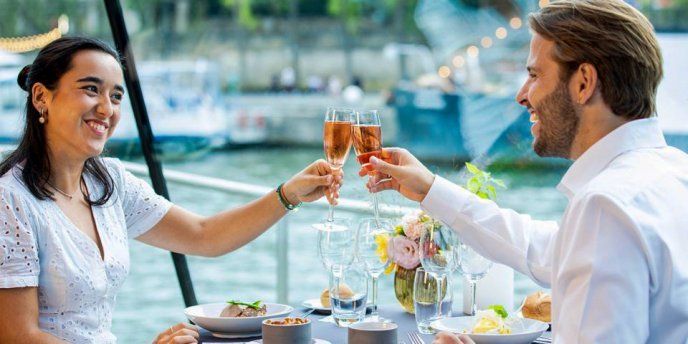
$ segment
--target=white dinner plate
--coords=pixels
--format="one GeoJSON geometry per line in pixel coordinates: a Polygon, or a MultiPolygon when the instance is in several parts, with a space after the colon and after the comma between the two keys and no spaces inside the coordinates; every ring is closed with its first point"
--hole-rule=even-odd
{"type": "Polygon", "coordinates": [[[545,332],[548,328],[548,324],[536,320],[524,318],[514,318],[512,325],[511,323],[512,334],[471,334],[470,332],[476,321],[476,316],[464,316],[462,317],[455,317],[439,319],[431,323],[431,328],[441,331],[447,331],[455,333],[465,333],[477,344],[524,344],[531,343],[545,332]]]}
{"type": "Polygon", "coordinates": [[[305,300],[302,304],[303,307],[314,309],[317,313],[324,314],[330,314],[331,312],[331,308],[329,307],[324,307],[321,302],[319,298],[315,299],[311,299],[305,300]]]}
{"type": "Polygon", "coordinates": [[[228,304],[225,302],[221,303],[216,303],[202,304],[186,308],[183,312],[189,320],[202,327],[210,332],[228,335],[255,334],[256,332],[260,334],[263,320],[273,318],[286,316],[293,311],[292,307],[287,305],[274,303],[265,303],[267,311],[265,316],[247,317],[220,317],[221,312],[228,304]]]}

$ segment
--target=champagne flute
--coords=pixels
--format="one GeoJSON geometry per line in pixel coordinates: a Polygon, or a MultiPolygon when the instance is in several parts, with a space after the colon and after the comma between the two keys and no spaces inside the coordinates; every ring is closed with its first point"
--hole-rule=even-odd
{"type": "MultiPolygon", "coordinates": [[[[453,232],[450,229],[443,226],[435,226],[432,222],[425,224],[421,232],[419,246],[420,260],[421,264],[426,271],[435,277],[437,286],[441,286],[444,278],[450,278],[450,273],[455,266],[454,261],[456,257],[455,251],[455,240],[453,232]]],[[[437,318],[442,318],[442,288],[437,288],[437,297],[436,299],[439,303],[437,309],[437,318]]]]}
{"type": "Polygon", "coordinates": [[[379,277],[390,264],[392,260],[390,253],[395,251],[388,246],[385,252],[378,252],[381,246],[380,242],[383,241],[390,245],[394,245],[391,239],[394,235],[393,225],[388,221],[384,219],[377,221],[371,218],[361,220],[357,231],[355,247],[355,255],[358,260],[363,266],[368,275],[372,281],[372,311],[369,318],[372,321],[385,321],[385,319],[379,316],[377,309],[378,293],[378,283],[379,277]]]}
{"type": "MultiPolygon", "coordinates": [[[[351,125],[354,112],[351,109],[330,107],[327,110],[324,123],[324,149],[326,160],[332,169],[333,173],[340,173],[342,168],[346,161],[352,144],[351,125]]],[[[334,205],[330,204],[326,223],[330,223],[334,221],[334,205]]]]}
{"type": "Polygon", "coordinates": [[[490,260],[480,255],[471,248],[463,243],[460,243],[460,258],[459,269],[469,282],[471,287],[472,300],[471,309],[471,316],[475,315],[477,311],[476,298],[476,294],[477,282],[486,275],[493,264],[490,260]]]}
{"type": "MultiPolygon", "coordinates": [[[[355,120],[352,125],[353,143],[358,162],[367,170],[370,177],[374,176],[375,172],[369,162],[370,158],[373,156],[380,158],[382,146],[382,136],[380,119],[377,110],[365,110],[363,111],[356,111],[355,116],[355,120]]],[[[376,223],[380,228],[378,199],[376,193],[371,193],[372,197],[374,215],[376,223]]]]}

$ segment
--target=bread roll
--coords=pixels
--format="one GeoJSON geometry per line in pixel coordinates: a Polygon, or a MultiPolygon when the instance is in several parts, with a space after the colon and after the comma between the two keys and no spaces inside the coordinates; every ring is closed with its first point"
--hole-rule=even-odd
{"type": "MultiPolygon", "coordinates": [[[[354,294],[352,289],[346,284],[343,283],[339,285],[339,298],[351,298],[354,294]]],[[[320,300],[321,304],[326,308],[330,308],[331,306],[330,296],[329,289],[327,288],[321,293],[320,300]]]]}
{"type": "Polygon", "coordinates": [[[331,306],[329,292],[329,288],[325,288],[323,292],[321,293],[320,297],[320,301],[323,307],[326,308],[330,308],[331,306]]]}
{"type": "Polygon", "coordinates": [[[527,296],[525,300],[521,311],[524,317],[541,321],[549,323],[551,320],[551,295],[538,291],[527,296]]]}

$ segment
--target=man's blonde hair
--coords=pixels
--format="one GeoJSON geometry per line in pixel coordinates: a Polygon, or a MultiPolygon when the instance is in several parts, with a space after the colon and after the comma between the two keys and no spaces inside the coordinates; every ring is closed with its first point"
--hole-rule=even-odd
{"type": "Polygon", "coordinates": [[[648,118],[656,113],[655,98],[658,85],[662,77],[662,59],[660,49],[651,23],[637,10],[621,0],[562,0],[553,2],[529,16],[529,24],[532,30],[547,39],[555,42],[554,59],[562,66],[561,79],[567,82],[581,63],[591,63],[598,72],[599,85],[603,99],[615,114],[630,119],[648,118]]]}

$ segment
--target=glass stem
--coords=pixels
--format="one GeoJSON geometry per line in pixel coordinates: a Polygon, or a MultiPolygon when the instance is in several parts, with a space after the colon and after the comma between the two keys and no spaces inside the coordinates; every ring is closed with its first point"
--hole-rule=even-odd
{"type": "Polygon", "coordinates": [[[477,286],[476,282],[471,281],[470,284],[471,285],[472,299],[471,316],[475,316],[477,312],[476,296],[476,292],[477,286]]]}
{"type": "Polygon", "coordinates": [[[438,306],[437,309],[437,319],[438,319],[442,318],[442,287],[441,289],[442,281],[442,276],[438,275],[435,277],[436,281],[436,290],[438,306]]]}
{"type": "Polygon", "coordinates": [[[379,276],[371,276],[372,278],[372,306],[371,317],[377,317],[378,315],[377,305],[378,291],[378,282],[379,276]]]}
{"type": "Polygon", "coordinates": [[[378,227],[379,229],[380,225],[379,212],[379,207],[378,202],[377,193],[373,192],[371,192],[371,194],[373,205],[374,216],[377,228],[378,227]]]}
{"type": "Polygon", "coordinates": [[[328,213],[327,222],[333,222],[334,220],[334,216],[333,218],[334,212],[334,205],[330,204],[328,213]]]}

